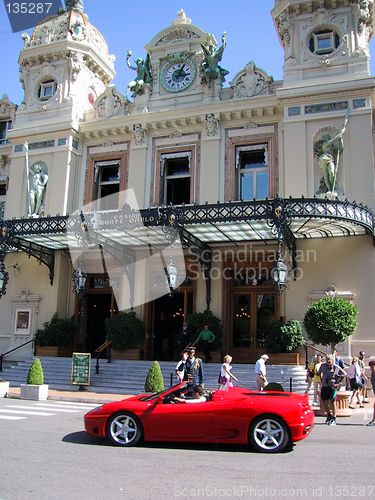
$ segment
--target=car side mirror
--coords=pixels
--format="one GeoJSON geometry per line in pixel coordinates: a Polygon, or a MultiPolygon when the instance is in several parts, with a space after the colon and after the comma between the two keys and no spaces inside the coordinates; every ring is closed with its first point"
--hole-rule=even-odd
{"type": "Polygon", "coordinates": [[[157,399],[157,404],[161,404],[162,403],[164,398],[163,397],[162,395],[159,395],[157,399]]]}

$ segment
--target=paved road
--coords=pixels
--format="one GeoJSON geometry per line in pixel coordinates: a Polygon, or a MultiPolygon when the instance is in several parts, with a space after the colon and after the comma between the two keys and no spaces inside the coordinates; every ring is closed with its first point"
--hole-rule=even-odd
{"type": "Polygon", "coordinates": [[[325,426],[323,418],[317,417],[315,426],[308,438],[295,446],[291,452],[275,455],[258,454],[244,447],[219,446],[188,444],[178,445],[150,444],[128,449],[115,447],[97,438],[86,436],[83,430],[83,415],[92,404],[49,401],[43,403],[0,399],[0,475],[0,500],[115,500],[119,499],[144,500],[206,499],[301,498],[312,500],[316,498],[351,498],[360,499],[375,498],[375,488],[373,452],[375,437],[375,428],[364,425],[370,420],[372,407],[356,411],[352,417],[339,419],[336,427],[325,426]]]}

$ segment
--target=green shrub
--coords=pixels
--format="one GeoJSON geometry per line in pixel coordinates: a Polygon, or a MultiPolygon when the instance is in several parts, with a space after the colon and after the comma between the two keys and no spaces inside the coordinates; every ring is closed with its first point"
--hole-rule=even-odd
{"type": "Polygon", "coordinates": [[[154,361],[147,375],[145,383],[145,391],[148,393],[155,393],[164,390],[164,383],[162,374],[160,366],[158,361],[154,361]]]}
{"type": "Polygon", "coordinates": [[[303,324],[308,336],[314,343],[326,346],[331,345],[332,352],[337,344],[345,341],[347,337],[353,334],[357,327],[358,319],[357,321],[358,309],[356,305],[352,305],[350,301],[344,299],[328,297],[317,301],[309,306],[305,314],[303,324]]]}
{"type": "Polygon", "coordinates": [[[134,349],[139,348],[142,341],[144,341],[145,335],[145,323],[136,317],[136,313],[133,311],[129,312],[121,312],[109,318],[105,319],[105,323],[106,337],[108,340],[112,340],[112,348],[117,350],[134,349]]]}
{"type": "Polygon", "coordinates": [[[302,329],[300,321],[292,319],[285,324],[278,320],[271,321],[269,324],[268,329],[265,335],[265,346],[267,351],[274,354],[279,353],[291,352],[299,346],[304,345],[305,341],[302,333],[302,329]]]}
{"type": "Polygon", "coordinates": [[[43,328],[36,331],[35,336],[35,344],[41,347],[46,346],[57,346],[62,347],[71,345],[76,330],[77,324],[73,318],[67,319],[58,319],[58,314],[56,311],[53,315],[50,321],[43,324],[43,328]]]}
{"type": "Polygon", "coordinates": [[[192,331],[192,334],[190,339],[193,344],[197,338],[206,325],[208,325],[209,330],[216,336],[215,340],[212,344],[212,348],[215,349],[221,346],[221,341],[223,334],[223,330],[220,318],[216,317],[211,311],[207,310],[206,311],[193,313],[187,316],[186,320],[192,331]]]}
{"type": "Polygon", "coordinates": [[[39,358],[35,358],[32,364],[29,369],[27,377],[26,383],[32,385],[42,385],[44,382],[44,378],[43,369],[39,358]]]}

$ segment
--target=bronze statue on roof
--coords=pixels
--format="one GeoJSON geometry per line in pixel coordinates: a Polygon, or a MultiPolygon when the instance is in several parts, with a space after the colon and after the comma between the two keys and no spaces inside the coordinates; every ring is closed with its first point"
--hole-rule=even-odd
{"type": "Polygon", "coordinates": [[[221,61],[224,50],[226,46],[226,32],[224,32],[222,38],[222,44],[217,50],[211,42],[208,46],[202,43],[201,46],[203,50],[204,54],[204,58],[202,62],[200,67],[201,71],[201,84],[207,83],[209,88],[211,87],[211,82],[214,80],[218,80],[218,83],[221,84],[225,81],[225,77],[229,72],[220,66],[217,62],[221,61]]]}
{"type": "Polygon", "coordinates": [[[66,10],[70,11],[71,10],[75,10],[81,12],[83,12],[83,0],[65,0],[66,10]]]}

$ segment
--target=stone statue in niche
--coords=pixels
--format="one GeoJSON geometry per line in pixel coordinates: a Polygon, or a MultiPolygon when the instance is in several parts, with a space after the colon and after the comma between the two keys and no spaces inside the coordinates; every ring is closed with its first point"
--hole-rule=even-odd
{"type": "Polygon", "coordinates": [[[314,154],[318,159],[318,166],[323,173],[323,177],[320,182],[319,193],[334,193],[336,185],[338,172],[340,155],[344,151],[343,135],[345,131],[349,115],[349,108],[348,110],[341,129],[337,135],[333,137],[327,132],[322,132],[320,139],[315,142],[314,147],[314,154]]]}
{"type": "Polygon", "coordinates": [[[31,179],[29,190],[29,207],[28,212],[30,217],[37,217],[41,215],[42,206],[44,201],[47,182],[48,182],[48,175],[43,171],[40,163],[35,163],[31,168],[30,166],[29,172],[31,179]]]}

